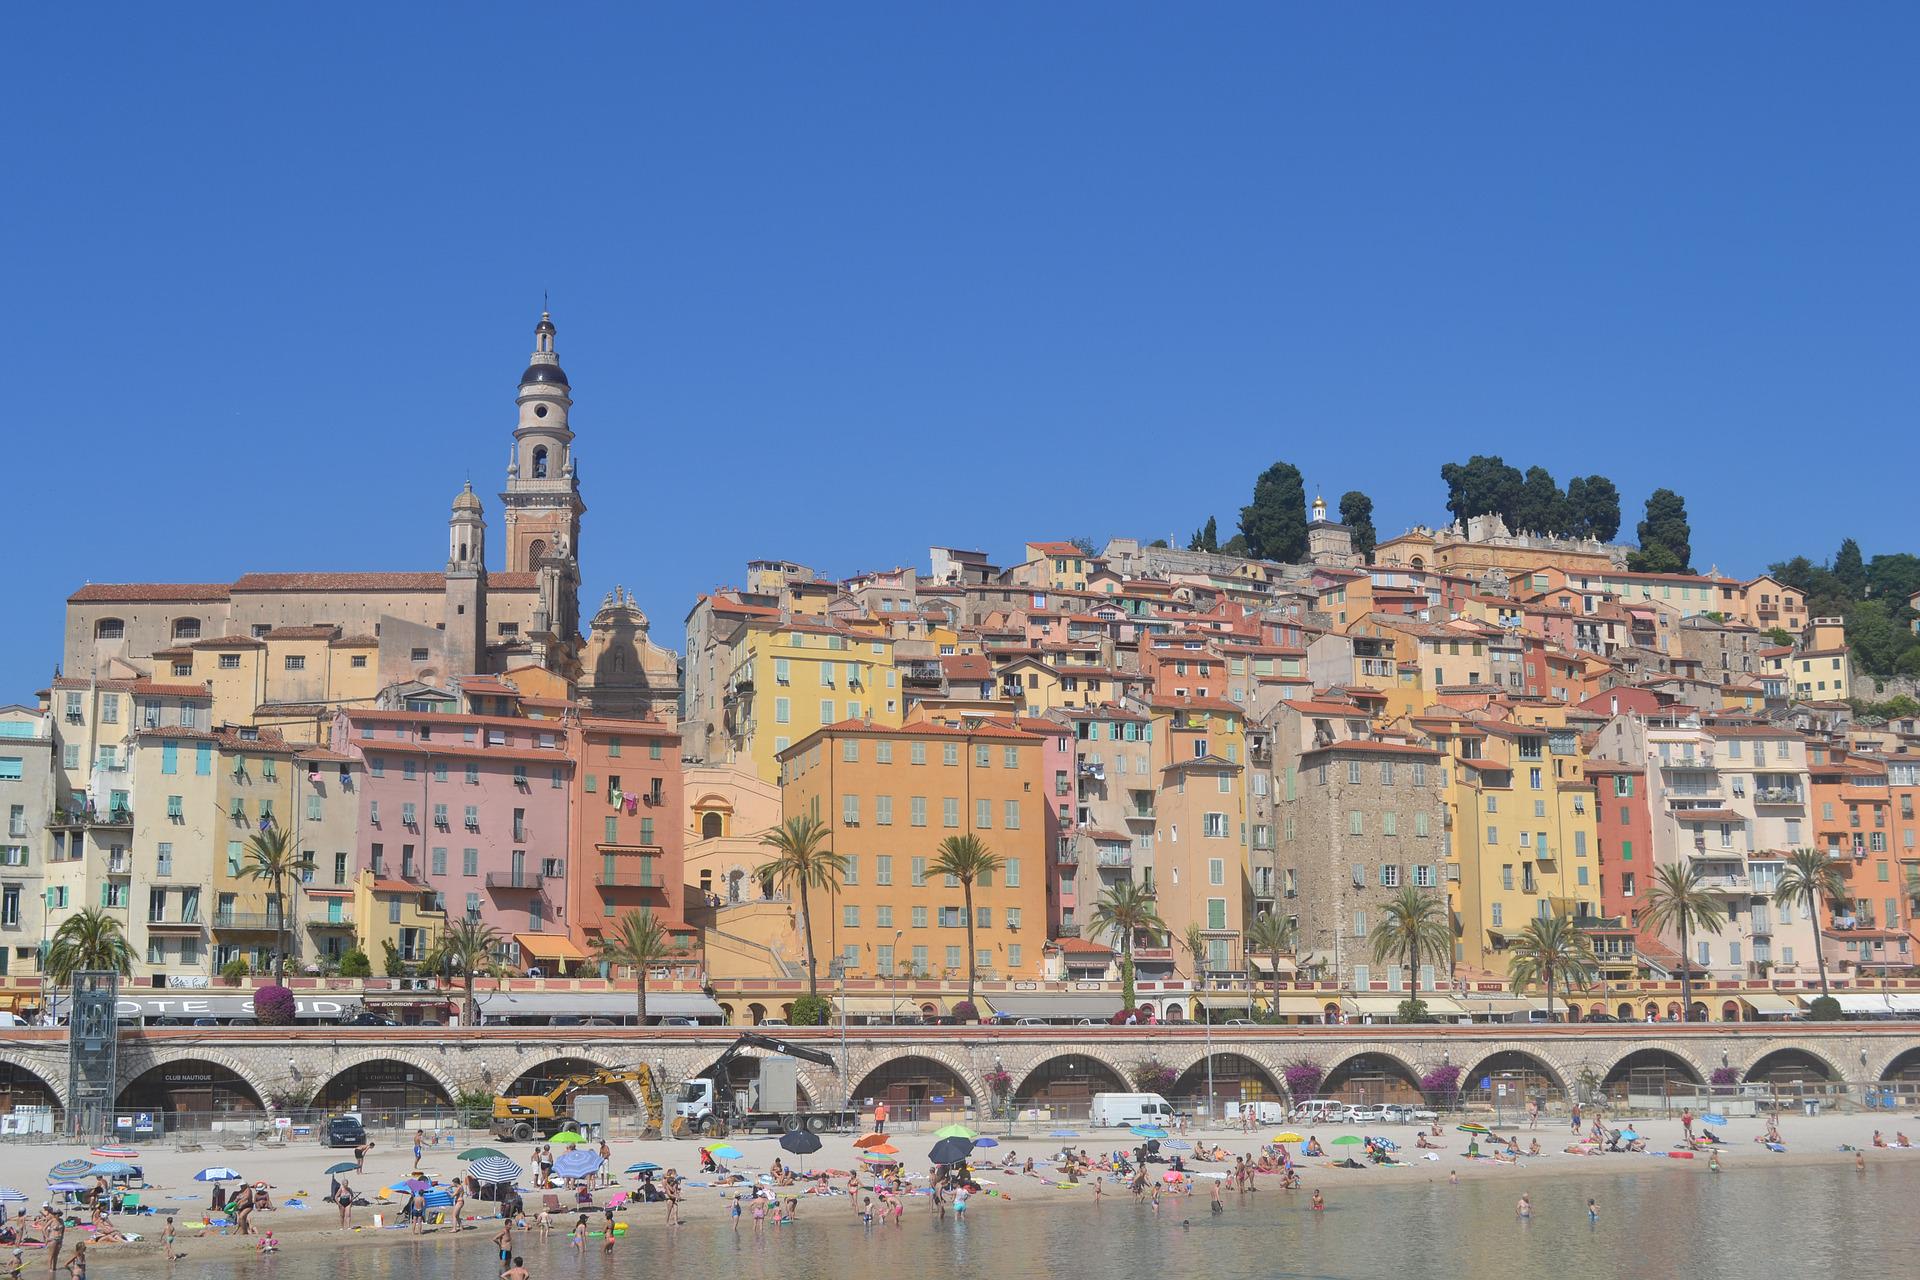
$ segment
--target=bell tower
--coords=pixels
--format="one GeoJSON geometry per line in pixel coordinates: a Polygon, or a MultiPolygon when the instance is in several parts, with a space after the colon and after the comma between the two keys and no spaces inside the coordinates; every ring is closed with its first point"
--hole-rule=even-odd
{"type": "Polygon", "coordinates": [[[453,502],[449,520],[449,553],[445,574],[445,602],[442,626],[444,637],[444,660],[448,674],[477,673],[484,669],[487,577],[484,560],[484,516],[481,502],[469,482],[453,502]]]}
{"type": "Polygon", "coordinates": [[[555,327],[545,311],[535,331],[535,346],[517,392],[518,417],[503,499],[507,545],[506,571],[538,574],[545,625],[564,644],[578,635],[578,547],[581,518],[585,510],[571,448],[573,435],[569,427],[570,387],[555,350],[555,327]]]}

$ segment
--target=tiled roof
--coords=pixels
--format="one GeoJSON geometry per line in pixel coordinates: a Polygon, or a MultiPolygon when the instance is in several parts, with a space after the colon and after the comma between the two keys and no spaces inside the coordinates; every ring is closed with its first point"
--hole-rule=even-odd
{"type": "Polygon", "coordinates": [[[330,624],[318,624],[314,625],[277,627],[267,632],[264,638],[270,640],[298,640],[333,639],[339,634],[339,628],[330,624]]]}
{"type": "Polygon", "coordinates": [[[222,649],[240,647],[250,647],[257,648],[264,647],[263,641],[247,636],[234,634],[217,637],[212,637],[194,641],[190,647],[194,649],[222,649]]]}
{"type": "MultiPolygon", "coordinates": [[[[229,589],[233,592],[390,591],[444,591],[446,579],[442,572],[423,572],[333,572],[251,573],[240,576],[229,589]]],[[[488,574],[488,587],[498,589],[529,589],[538,585],[536,573],[503,573],[488,574]]],[[[228,588],[221,588],[224,598],[228,588]]]]}
{"type": "Polygon", "coordinates": [[[1098,955],[1110,956],[1114,953],[1113,949],[1084,938],[1066,937],[1054,940],[1051,944],[1063,952],[1071,954],[1098,955]]]}
{"type": "Polygon", "coordinates": [[[68,597],[69,603],[108,602],[211,602],[229,599],[230,589],[226,583],[130,583],[126,584],[90,583],[68,597]]]}
{"type": "Polygon", "coordinates": [[[1327,753],[1357,752],[1362,753],[1416,755],[1428,758],[1438,758],[1442,754],[1436,749],[1405,744],[1363,739],[1354,739],[1335,742],[1325,747],[1319,747],[1302,753],[1302,757],[1327,753]]]}
{"type": "Polygon", "coordinates": [[[135,694],[153,696],[166,696],[186,698],[209,699],[213,696],[205,686],[192,684],[164,683],[150,678],[133,682],[132,690],[135,694]]]}

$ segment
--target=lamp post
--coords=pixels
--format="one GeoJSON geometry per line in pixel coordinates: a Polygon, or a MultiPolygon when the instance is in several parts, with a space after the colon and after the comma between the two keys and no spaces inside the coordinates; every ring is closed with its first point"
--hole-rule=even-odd
{"type": "Polygon", "coordinates": [[[898,953],[903,931],[897,929],[894,936],[893,959],[892,970],[889,975],[891,982],[890,1018],[896,1026],[898,1022],[900,963],[898,953]]]}

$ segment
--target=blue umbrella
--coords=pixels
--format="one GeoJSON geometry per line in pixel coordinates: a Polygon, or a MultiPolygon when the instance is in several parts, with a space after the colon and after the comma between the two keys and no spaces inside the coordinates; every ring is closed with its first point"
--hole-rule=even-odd
{"type": "Polygon", "coordinates": [[[974,1140],[974,1146],[977,1148],[985,1148],[996,1147],[1000,1144],[992,1136],[983,1136],[974,1140]]]}
{"type": "Polygon", "coordinates": [[[1635,1141],[1640,1139],[1641,1135],[1631,1128],[1620,1130],[1619,1137],[1625,1141],[1635,1141]]]}
{"type": "Polygon", "coordinates": [[[1165,1140],[1162,1145],[1168,1149],[1179,1150],[1192,1150],[1192,1144],[1181,1140],[1165,1140]]]}
{"type": "Polygon", "coordinates": [[[743,1159],[743,1153],[730,1145],[721,1145],[708,1148],[709,1152],[717,1159],[743,1159]]]}
{"type": "Polygon", "coordinates": [[[94,1165],[90,1173],[111,1177],[130,1174],[136,1167],[123,1161],[113,1160],[99,1162],[94,1165]]]}
{"type": "Polygon", "coordinates": [[[69,1193],[78,1192],[84,1189],[79,1183],[68,1181],[58,1181],[49,1184],[47,1191],[69,1193]]]}
{"type": "Polygon", "coordinates": [[[1168,1131],[1162,1128],[1146,1125],[1136,1125],[1130,1127],[1129,1133],[1139,1137],[1151,1139],[1164,1139],[1168,1137],[1168,1131]]]}
{"type": "Polygon", "coordinates": [[[505,1156],[489,1156],[473,1160],[469,1166],[469,1173],[480,1182],[492,1184],[508,1183],[517,1179],[522,1171],[521,1167],[505,1156]]]}
{"type": "Polygon", "coordinates": [[[647,1172],[658,1172],[662,1167],[652,1162],[641,1161],[628,1166],[624,1172],[628,1174],[637,1174],[647,1172]]]}
{"type": "Polygon", "coordinates": [[[59,1162],[50,1168],[49,1176],[55,1178],[75,1178],[87,1175],[93,1168],[92,1162],[84,1159],[74,1158],[59,1162]]]}
{"type": "Polygon", "coordinates": [[[973,1148],[974,1143],[967,1139],[954,1137],[942,1139],[933,1146],[929,1154],[930,1162],[937,1165],[957,1164],[964,1161],[973,1148]]]}
{"type": "Polygon", "coordinates": [[[423,1207],[428,1209],[447,1208],[452,1206],[453,1200],[452,1194],[444,1189],[437,1189],[427,1193],[423,1198],[423,1207]]]}
{"type": "Polygon", "coordinates": [[[193,1180],[205,1182],[220,1182],[228,1180],[237,1180],[242,1176],[238,1171],[225,1167],[212,1167],[201,1170],[193,1176],[193,1180]]]}
{"type": "Polygon", "coordinates": [[[603,1162],[597,1152],[585,1150],[573,1150],[557,1158],[553,1166],[553,1174],[563,1178],[577,1178],[587,1176],[600,1168],[603,1162]]]}
{"type": "Polygon", "coordinates": [[[1720,1126],[1726,1125],[1728,1121],[1725,1115],[1714,1113],[1707,1113],[1701,1117],[1702,1122],[1707,1125],[1720,1126]]]}
{"type": "Polygon", "coordinates": [[[1060,1129],[1049,1132],[1049,1137],[1062,1138],[1072,1138],[1082,1136],[1075,1131],[1060,1129]]]}

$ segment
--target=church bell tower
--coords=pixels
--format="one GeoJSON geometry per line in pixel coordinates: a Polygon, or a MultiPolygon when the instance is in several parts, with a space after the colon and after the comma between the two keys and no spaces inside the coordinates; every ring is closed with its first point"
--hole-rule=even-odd
{"type": "Polygon", "coordinates": [[[573,434],[569,427],[570,387],[555,350],[555,327],[545,311],[535,331],[535,346],[517,391],[518,418],[503,500],[507,543],[506,572],[537,574],[541,596],[539,628],[549,631],[563,645],[578,636],[579,542],[581,518],[585,511],[571,449],[573,434]]]}

